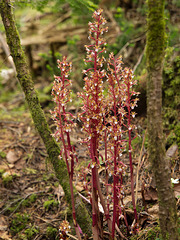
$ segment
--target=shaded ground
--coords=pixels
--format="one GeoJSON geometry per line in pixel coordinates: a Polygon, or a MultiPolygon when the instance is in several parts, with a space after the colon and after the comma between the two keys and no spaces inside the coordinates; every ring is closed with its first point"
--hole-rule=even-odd
{"type": "MultiPolygon", "coordinates": [[[[1,127],[0,142],[1,155],[0,160],[0,168],[2,176],[0,179],[0,223],[1,239],[34,239],[34,234],[37,239],[47,239],[42,237],[46,234],[48,227],[53,228],[58,228],[60,222],[65,218],[66,214],[65,210],[66,206],[65,202],[61,200],[62,191],[46,159],[47,155],[43,145],[30,122],[29,114],[22,114],[21,119],[24,119],[20,122],[14,118],[6,120],[2,120],[0,123],[1,127]],[[26,238],[23,238],[23,232],[26,232],[26,238]]],[[[49,239],[54,239],[51,235],[49,239]]]]}
{"type": "MultiPolygon", "coordinates": [[[[48,161],[46,151],[44,146],[33,126],[29,113],[23,111],[21,115],[17,115],[9,111],[5,103],[9,115],[4,117],[0,122],[0,217],[0,239],[56,239],[59,227],[63,220],[68,219],[68,209],[63,197],[64,193],[55,176],[48,161]]],[[[140,234],[143,235],[139,239],[156,239],[154,238],[148,238],[148,231],[143,232],[143,228],[150,228],[155,237],[159,235],[159,228],[157,224],[158,209],[157,200],[157,195],[151,175],[146,171],[149,167],[147,160],[146,150],[146,146],[142,144],[142,139],[134,144],[135,149],[134,161],[135,177],[138,177],[137,201],[140,227],[141,227],[140,234]],[[139,158],[141,145],[143,148],[141,159],[139,158]],[[138,161],[139,163],[139,171],[138,168],[138,161]]],[[[74,183],[78,191],[83,195],[83,188],[82,183],[78,178],[78,171],[85,165],[87,165],[88,155],[84,147],[77,144],[77,139],[83,135],[78,128],[72,137],[72,140],[77,148],[79,163],[76,169],[74,183]]],[[[125,179],[125,195],[124,202],[129,224],[131,224],[133,219],[133,215],[130,191],[130,184],[129,179],[130,172],[128,167],[125,179]]],[[[176,176],[179,172],[179,165],[177,165],[177,151],[173,154],[174,163],[172,166],[172,170],[176,176]]],[[[104,185],[104,180],[105,170],[103,166],[99,169],[102,187],[104,185]]],[[[140,125],[143,125],[144,118],[138,118],[139,131],[142,135],[143,129],[140,125]]],[[[175,189],[176,196],[180,195],[180,185],[178,183],[175,189]]],[[[124,156],[124,162],[128,165],[128,159],[124,156]]]]}

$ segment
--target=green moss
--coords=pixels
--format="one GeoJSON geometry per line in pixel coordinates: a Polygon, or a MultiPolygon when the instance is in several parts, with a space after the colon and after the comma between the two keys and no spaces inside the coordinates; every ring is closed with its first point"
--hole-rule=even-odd
{"type": "Polygon", "coordinates": [[[178,110],[180,106],[180,57],[176,55],[178,54],[175,49],[171,47],[172,48],[168,47],[166,51],[164,68],[163,73],[163,80],[164,78],[163,87],[163,101],[164,123],[164,127],[172,131],[171,132],[171,133],[167,140],[167,144],[172,143],[177,143],[180,149],[179,125],[179,112],[178,110]],[[171,141],[174,140],[174,142],[171,141]]]}
{"type": "Polygon", "coordinates": [[[180,121],[176,126],[174,130],[175,136],[176,136],[176,140],[178,145],[179,151],[180,153],[180,121]]]}
{"type": "Polygon", "coordinates": [[[164,13],[164,2],[165,1],[161,0],[156,1],[156,4],[153,4],[153,2],[149,0],[148,3],[149,8],[147,21],[148,25],[147,38],[146,52],[147,58],[147,68],[152,69],[154,69],[162,65],[162,63],[164,56],[164,52],[166,44],[165,26],[164,13]],[[157,43],[158,40],[158,45],[157,43]]]}
{"type": "Polygon", "coordinates": [[[54,186],[57,187],[59,186],[59,182],[54,182],[54,186]]]}
{"type": "Polygon", "coordinates": [[[46,231],[46,235],[49,240],[53,240],[57,239],[58,231],[56,228],[52,227],[47,227],[46,231]]]}
{"type": "Polygon", "coordinates": [[[163,104],[165,108],[169,108],[177,110],[178,106],[180,106],[180,57],[175,55],[177,55],[177,53],[174,48],[167,48],[165,57],[165,61],[163,73],[163,80],[164,78],[163,87],[163,104]]]}
{"type": "Polygon", "coordinates": [[[43,180],[46,181],[50,181],[55,180],[55,174],[53,173],[49,173],[51,174],[43,174],[43,180]]]}
{"type": "Polygon", "coordinates": [[[9,187],[13,180],[13,176],[11,175],[7,175],[3,174],[2,177],[3,179],[3,183],[5,187],[9,187]]]}
{"type": "Polygon", "coordinates": [[[0,177],[2,177],[2,176],[5,171],[4,169],[0,169],[0,177]]]}
{"type": "Polygon", "coordinates": [[[24,232],[26,236],[27,240],[33,240],[35,235],[38,233],[39,233],[39,229],[37,227],[33,226],[29,228],[24,231],[24,232]]]}
{"type": "Polygon", "coordinates": [[[29,200],[32,204],[33,203],[36,201],[37,197],[37,195],[36,194],[32,194],[29,198],[29,200]]]}
{"type": "Polygon", "coordinates": [[[158,224],[157,226],[155,226],[151,228],[147,228],[141,231],[135,236],[131,237],[130,240],[139,240],[137,239],[146,240],[162,240],[161,236],[160,235],[160,228],[158,224]]]}
{"type": "Polygon", "coordinates": [[[9,215],[17,209],[18,205],[18,204],[13,205],[15,206],[8,207],[5,213],[8,215],[9,215]]]}
{"type": "Polygon", "coordinates": [[[26,213],[22,215],[18,213],[17,212],[15,216],[12,220],[10,224],[10,231],[12,235],[15,235],[24,229],[27,225],[29,221],[30,220],[29,215],[26,214],[26,213]]]}
{"type": "Polygon", "coordinates": [[[166,148],[168,148],[176,142],[176,136],[174,132],[175,131],[171,131],[167,138],[166,143],[166,148]]]}
{"type": "Polygon", "coordinates": [[[57,200],[56,202],[53,198],[52,200],[46,201],[44,202],[43,206],[46,211],[57,209],[57,208],[59,204],[57,200]]]}
{"type": "Polygon", "coordinates": [[[0,157],[2,158],[6,158],[6,153],[2,151],[0,151],[0,157]]]}
{"type": "Polygon", "coordinates": [[[31,196],[30,194],[30,197],[22,202],[22,206],[24,207],[28,207],[32,205],[33,202],[34,204],[35,200],[36,202],[37,196],[36,194],[32,194],[31,196]]]}
{"type": "MultiPolygon", "coordinates": [[[[25,167],[24,172],[26,172],[26,173],[31,175],[32,174],[37,174],[37,170],[32,168],[26,168],[25,167]]],[[[31,157],[31,155],[28,156],[31,157]]]]}

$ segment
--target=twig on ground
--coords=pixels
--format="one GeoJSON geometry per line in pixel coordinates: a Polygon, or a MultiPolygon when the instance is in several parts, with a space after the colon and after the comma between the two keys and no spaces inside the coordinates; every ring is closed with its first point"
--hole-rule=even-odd
{"type": "Polygon", "coordinates": [[[68,233],[66,233],[67,236],[73,239],[78,240],[78,238],[77,238],[72,235],[68,233]]]}
{"type": "Polygon", "coordinates": [[[56,222],[61,220],[59,219],[53,219],[50,221],[49,221],[38,216],[34,214],[33,216],[36,218],[37,218],[44,222],[53,226],[54,228],[54,224],[51,222],[56,222]]]}
{"type": "Polygon", "coordinates": [[[9,207],[16,203],[20,201],[20,203],[18,205],[10,215],[9,218],[15,213],[20,206],[24,200],[25,200],[30,196],[33,194],[38,194],[45,193],[45,191],[37,191],[39,192],[34,192],[30,193],[25,196],[15,200],[15,201],[12,202],[0,212],[0,214],[4,213],[9,207]]]}

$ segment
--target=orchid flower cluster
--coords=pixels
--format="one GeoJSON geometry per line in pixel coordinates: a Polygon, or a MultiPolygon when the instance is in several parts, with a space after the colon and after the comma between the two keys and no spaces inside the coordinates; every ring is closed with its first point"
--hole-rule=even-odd
{"type": "MultiPolygon", "coordinates": [[[[88,138],[83,142],[90,142],[94,138],[100,139],[101,132],[103,128],[103,115],[105,112],[104,103],[103,105],[104,98],[103,91],[103,77],[105,77],[105,70],[101,69],[104,63],[105,59],[102,55],[103,52],[105,52],[105,47],[106,43],[104,39],[100,37],[103,33],[103,32],[107,31],[107,26],[106,28],[102,27],[107,21],[102,17],[102,10],[94,11],[93,18],[95,19],[94,23],[89,22],[89,35],[88,39],[93,43],[90,45],[85,45],[87,53],[87,56],[85,60],[84,59],[85,63],[92,63],[93,67],[82,71],[86,76],[84,79],[85,82],[84,91],[83,93],[79,93],[79,97],[83,98],[83,108],[82,106],[83,113],[79,114],[79,118],[84,122],[82,130],[88,133],[88,138]],[[83,117],[84,114],[89,117],[83,117]]],[[[95,163],[97,160],[95,158],[95,163]]]]}
{"type": "Polygon", "coordinates": [[[57,142],[62,142],[63,144],[63,151],[61,151],[61,153],[60,157],[63,157],[64,154],[67,165],[69,174],[73,169],[73,161],[72,161],[75,156],[76,159],[76,154],[75,149],[71,145],[70,138],[70,134],[69,134],[76,125],[77,124],[73,121],[75,117],[69,112],[66,111],[68,103],[72,102],[72,100],[70,96],[71,95],[71,91],[69,88],[72,84],[71,80],[67,79],[70,73],[72,68],[72,64],[67,62],[67,58],[63,57],[62,63],[59,59],[58,62],[58,68],[59,68],[61,72],[61,76],[54,76],[55,80],[53,85],[52,92],[53,100],[56,104],[54,111],[50,111],[52,119],[54,120],[56,127],[56,131],[53,135],[57,142]],[[70,161],[72,165],[70,170],[70,161]]]}
{"type": "Polygon", "coordinates": [[[123,134],[125,131],[123,127],[124,119],[126,112],[122,104],[122,100],[125,94],[124,89],[122,83],[122,72],[123,70],[122,65],[122,61],[121,56],[116,60],[112,52],[109,56],[108,65],[107,81],[109,85],[108,92],[107,101],[108,113],[109,113],[106,119],[106,136],[105,140],[107,141],[105,150],[106,152],[105,157],[106,155],[106,170],[108,175],[113,176],[113,182],[111,185],[106,182],[106,185],[112,189],[113,195],[112,199],[113,201],[113,209],[112,232],[112,236],[114,239],[115,229],[115,223],[119,224],[119,219],[124,219],[127,227],[128,227],[126,216],[125,214],[123,200],[124,196],[123,175],[125,174],[126,166],[121,160],[122,156],[126,143],[123,138],[123,134]]]}
{"type": "Polygon", "coordinates": [[[74,224],[77,236],[81,237],[80,236],[80,229],[76,221],[75,204],[74,200],[73,185],[74,164],[77,160],[77,156],[74,145],[72,146],[70,138],[70,133],[77,124],[73,121],[75,117],[71,113],[67,111],[67,105],[72,102],[71,95],[71,91],[69,88],[72,84],[68,78],[72,68],[72,64],[68,62],[65,56],[62,61],[58,60],[57,62],[62,76],[54,76],[55,80],[53,84],[52,92],[53,100],[56,104],[54,111],[50,111],[52,119],[54,120],[56,127],[56,131],[53,135],[57,142],[62,142],[63,147],[60,153],[60,158],[65,158],[66,163],[69,176],[69,180],[71,195],[73,215],[74,224]]]}
{"type": "Polygon", "coordinates": [[[88,144],[91,162],[90,165],[92,169],[92,196],[91,200],[92,204],[92,211],[93,229],[92,227],[94,237],[97,238],[102,232],[98,227],[100,220],[100,216],[98,204],[98,191],[100,195],[100,191],[98,175],[97,170],[97,166],[99,163],[99,155],[98,153],[103,130],[104,126],[103,121],[105,113],[104,97],[103,92],[103,79],[105,76],[105,71],[106,70],[102,69],[105,59],[102,55],[103,52],[105,52],[105,48],[106,42],[101,36],[104,32],[108,30],[104,25],[106,24],[106,21],[102,15],[102,9],[101,9],[94,12],[93,17],[95,22],[89,22],[89,39],[92,43],[90,45],[86,45],[87,56],[84,63],[91,63],[93,67],[83,71],[86,76],[84,79],[85,83],[84,88],[84,92],[78,95],[83,99],[83,108],[82,106],[83,113],[79,114],[79,118],[83,123],[83,130],[89,135],[83,142],[89,143],[88,144]]]}
{"type": "Polygon", "coordinates": [[[59,239],[62,240],[68,239],[68,235],[71,230],[71,227],[68,221],[66,220],[65,220],[61,222],[59,229],[59,239]]]}
{"type": "MultiPolygon", "coordinates": [[[[131,69],[122,67],[122,56],[116,59],[112,52],[109,56],[108,62],[102,54],[106,52],[106,42],[102,36],[109,29],[105,27],[106,21],[102,14],[102,8],[94,12],[93,17],[94,21],[89,23],[89,35],[90,45],[85,45],[87,54],[84,60],[86,64],[91,65],[91,67],[83,71],[84,76],[84,85],[83,92],[77,94],[82,100],[82,110],[78,115],[78,120],[82,122],[82,131],[86,134],[85,138],[80,140],[81,143],[87,144],[88,148],[90,162],[88,168],[91,173],[91,181],[88,182],[86,176],[87,171],[81,171],[80,175],[83,180],[83,185],[89,196],[92,207],[92,230],[94,239],[103,239],[103,233],[100,215],[99,204],[107,222],[109,231],[114,240],[116,229],[119,233],[118,225],[120,220],[124,220],[128,234],[130,231],[127,220],[123,201],[124,195],[123,177],[126,172],[127,166],[122,162],[122,156],[128,143],[129,162],[131,175],[131,184],[132,200],[136,225],[138,220],[135,203],[132,156],[132,132],[136,127],[131,123],[136,114],[133,109],[137,106],[138,97],[135,97],[139,94],[133,90],[133,86],[137,84],[131,69]],[[106,198],[103,197],[98,170],[100,167],[100,157],[105,165],[106,173],[106,180],[105,184],[106,190],[106,198]],[[106,97],[104,93],[104,82],[106,82],[108,92],[106,97]],[[110,203],[113,203],[113,212],[111,218],[110,209],[110,203]],[[109,177],[113,176],[113,183],[109,185],[109,177]],[[99,154],[104,147],[104,157],[99,154]],[[125,136],[129,136],[127,141],[125,136]]],[[[70,139],[70,133],[75,126],[74,120],[74,116],[66,110],[67,105],[71,100],[70,96],[71,92],[69,88],[72,82],[68,78],[71,68],[71,63],[69,64],[65,56],[62,61],[58,61],[58,66],[61,71],[61,77],[55,76],[55,80],[52,92],[56,105],[55,109],[51,113],[57,127],[54,136],[57,140],[62,142],[63,146],[61,153],[61,157],[65,158],[70,178],[70,185],[72,193],[72,203],[73,201],[73,192],[72,181],[74,169],[74,160],[78,158],[75,149],[71,144],[70,139]]],[[[75,208],[73,202],[72,206],[75,219],[75,208]]],[[[134,230],[137,226],[131,226],[132,231],[137,231],[134,230]]],[[[78,236],[78,225],[76,224],[76,232],[78,236]]]]}
{"type": "Polygon", "coordinates": [[[126,134],[128,134],[128,148],[130,165],[131,179],[131,185],[132,199],[134,211],[135,219],[137,224],[137,213],[135,204],[134,191],[134,185],[133,172],[131,140],[131,133],[137,126],[133,125],[131,120],[135,117],[135,112],[131,110],[133,110],[137,103],[138,98],[132,98],[140,93],[138,93],[133,90],[133,86],[137,84],[137,80],[133,80],[134,77],[131,69],[127,68],[123,69],[122,66],[122,61],[121,57],[116,59],[112,53],[109,55],[107,80],[109,84],[108,93],[108,112],[111,112],[105,121],[108,123],[106,130],[106,134],[108,143],[109,150],[107,149],[108,154],[109,152],[109,159],[107,159],[108,164],[106,164],[109,171],[113,176],[113,182],[112,186],[113,192],[113,226],[112,233],[114,233],[115,223],[119,218],[124,219],[126,225],[129,231],[123,201],[124,195],[123,178],[123,174],[125,174],[126,167],[122,160],[121,161],[123,152],[126,147],[126,140],[122,137],[126,134]]]}

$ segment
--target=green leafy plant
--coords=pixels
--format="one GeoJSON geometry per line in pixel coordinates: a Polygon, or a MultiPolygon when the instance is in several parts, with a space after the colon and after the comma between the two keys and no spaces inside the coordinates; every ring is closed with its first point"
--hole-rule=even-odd
{"type": "Polygon", "coordinates": [[[27,228],[24,232],[26,236],[27,240],[33,240],[35,235],[38,233],[39,233],[39,229],[38,228],[34,226],[30,227],[28,225],[28,230],[27,228]]]}
{"type": "Polygon", "coordinates": [[[10,187],[11,182],[12,184],[13,179],[13,175],[7,174],[6,175],[6,171],[2,176],[4,186],[6,187],[10,187]]]}
{"type": "Polygon", "coordinates": [[[22,202],[22,206],[27,207],[31,206],[31,204],[35,202],[37,198],[37,195],[35,194],[31,194],[33,195],[30,195],[28,199],[27,199],[22,202]]]}
{"type": "Polygon", "coordinates": [[[4,169],[0,169],[0,177],[2,177],[2,176],[5,171],[4,169]]]}
{"type": "Polygon", "coordinates": [[[178,118],[179,120],[179,111],[178,111],[180,104],[180,76],[179,78],[180,70],[180,57],[176,55],[178,54],[177,53],[173,47],[166,48],[166,52],[165,61],[163,73],[164,77],[163,88],[163,103],[164,119],[164,123],[165,127],[171,131],[167,140],[167,146],[170,146],[170,143],[177,143],[180,150],[180,145],[179,128],[180,130],[178,118]]]}
{"type": "Polygon", "coordinates": [[[45,201],[43,205],[43,207],[44,207],[46,211],[48,211],[52,209],[57,208],[59,203],[53,199],[51,200],[45,201]]]}
{"type": "Polygon", "coordinates": [[[29,215],[25,213],[25,214],[16,213],[15,217],[12,220],[10,224],[10,230],[13,235],[15,235],[23,230],[27,225],[30,219],[29,215]]]}
{"type": "Polygon", "coordinates": [[[5,158],[6,157],[6,153],[2,151],[0,151],[0,156],[1,158],[5,158]]]}
{"type": "Polygon", "coordinates": [[[130,238],[132,240],[139,240],[137,239],[146,240],[162,240],[160,233],[160,229],[159,225],[155,225],[157,226],[153,226],[150,228],[148,228],[145,230],[140,231],[137,235],[130,238]]]}
{"type": "Polygon", "coordinates": [[[53,240],[55,240],[56,239],[58,234],[58,230],[55,228],[50,226],[48,227],[47,227],[46,231],[46,235],[48,239],[53,240]]]}

